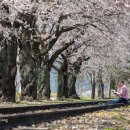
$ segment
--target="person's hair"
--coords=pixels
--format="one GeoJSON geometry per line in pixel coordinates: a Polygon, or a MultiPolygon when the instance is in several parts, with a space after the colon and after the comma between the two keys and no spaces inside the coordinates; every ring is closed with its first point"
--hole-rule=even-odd
{"type": "Polygon", "coordinates": [[[124,83],[123,79],[121,82],[120,80],[120,83],[124,84],[124,83]]]}

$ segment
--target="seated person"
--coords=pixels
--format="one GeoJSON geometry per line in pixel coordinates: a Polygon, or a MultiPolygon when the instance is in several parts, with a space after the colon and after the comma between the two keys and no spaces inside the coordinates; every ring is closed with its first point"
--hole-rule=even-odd
{"type": "Polygon", "coordinates": [[[119,93],[114,90],[113,92],[116,96],[120,97],[118,99],[114,100],[108,102],[108,104],[112,104],[119,103],[128,104],[128,88],[125,86],[124,81],[120,81],[118,84],[119,88],[120,88],[120,92],[119,93]]]}

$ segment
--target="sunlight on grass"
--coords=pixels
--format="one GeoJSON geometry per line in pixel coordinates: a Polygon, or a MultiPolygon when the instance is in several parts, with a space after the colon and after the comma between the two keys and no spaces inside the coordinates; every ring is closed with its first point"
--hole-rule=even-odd
{"type": "Polygon", "coordinates": [[[110,118],[109,119],[113,118],[117,118],[121,115],[119,113],[114,111],[110,112],[111,111],[101,111],[97,113],[97,116],[101,118],[108,118],[106,119],[110,118]]]}
{"type": "Polygon", "coordinates": [[[127,130],[124,128],[106,128],[103,130],[127,130]]]}

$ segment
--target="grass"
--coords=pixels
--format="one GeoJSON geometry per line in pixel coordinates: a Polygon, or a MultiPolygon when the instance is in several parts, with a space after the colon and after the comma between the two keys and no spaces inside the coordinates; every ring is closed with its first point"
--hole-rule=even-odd
{"type": "MultiPolygon", "coordinates": [[[[16,103],[7,103],[9,102],[5,103],[0,103],[0,106],[3,107],[16,107],[23,106],[38,105],[42,105],[51,104],[55,104],[62,103],[60,104],[65,103],[79,102],[83,102],[98,101],[104,101],[101,99],[94,99],[86,98],[82,98],[78,100],[74,99],[70,99],[56,100],[57,99],[53,100],[38,100],[31,102],[23,100],[24,101],[20,101],[20,95],[18,94],[16,94],[16,103]]],[[[107,100],[109,99],[105,99],[103,100],[107,100]]]]}
{"type": "Polygon", "coordinates": [[[21,94],[17,92],[16,91],[15,99],[16,97],[16,102],[19,102],[20,100],[20,98],[21,94]]]}
{"type": "Polygon", "coordinates": [[[127,130],[124,128],[105,128],[105,130],[127,130]]]}
{"type": "MultiPolygon", "coordinates": [[[[49,100],[37,100],[32,102],[26,101],[20,101],[20,98],[21,94],[17,92],[16,93],[16,103],[7,103],[9,102],[5,103],[0,103],[0,106],[3,107],[16,107],[23,106],[38,105],[42,105],[51,104],[66,103],[78,102],[82,102],[97,101],[103,101],[103,99],[92,99],[89,97],[80,97],[82,98],[77,100],[75,99],[69,99],[57,100],[56,98],[57,94],[55,93],[51,93],[51,99],[49,100]]],[[[107,100],[109,99],[104,99],[104,101],[107,100]]]]}

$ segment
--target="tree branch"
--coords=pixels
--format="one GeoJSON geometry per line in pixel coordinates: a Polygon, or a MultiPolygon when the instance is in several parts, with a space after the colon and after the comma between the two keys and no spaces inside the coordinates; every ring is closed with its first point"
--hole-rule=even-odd
{"type": "Polygon", "coordinates": [[[51,57],[49,61],[50,68],[52,66],[54,62],[61,53],[73,44],[74,44],[74,40],[68,43],[64,46],[55,52],[51,57]]]}

